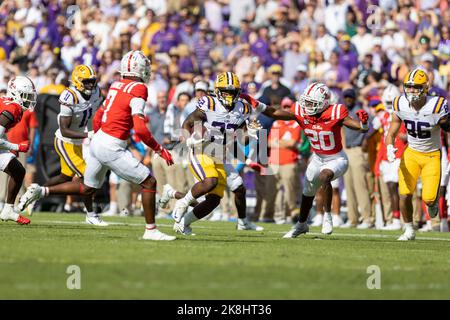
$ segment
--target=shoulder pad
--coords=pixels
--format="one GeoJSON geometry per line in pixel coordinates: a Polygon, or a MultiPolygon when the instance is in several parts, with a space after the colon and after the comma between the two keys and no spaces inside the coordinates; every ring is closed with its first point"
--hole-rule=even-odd
{"type": "Polygon", "coordinates": [[[143,98],[146,102],[148,95],[148,90],[147,85],[141,82],[132,82],[130,83],[124,87],[123,91],[132,95],[136,97],[143,98]]]}
{"type": "Polygon", "coordinates": [[[331,120],[340,120],[345,119],[348,115],[348,110],[345,105],[341,104],[335,104],[331,106],[331,120]]]}
{"type": "Polygon", "coordinates": [[[61,94],[59,98],[59,102],[62,104],[69,106],[72,106],[77,104],[78,102],[78,97],[76,93],[73,89],[69,88],[66,88],[61,94]]]}
{"type": "MultiPolygon", "coordinates": [[[[443,112],[443,108],[447,108],[448,109],[446,101],[447,100],[443,97],[437,97],[433,109],[433,113],[439,114],[442,110],[443,112]]],[[[448,110],[446,110],[446,113],[448,113],[448,110]]]]}

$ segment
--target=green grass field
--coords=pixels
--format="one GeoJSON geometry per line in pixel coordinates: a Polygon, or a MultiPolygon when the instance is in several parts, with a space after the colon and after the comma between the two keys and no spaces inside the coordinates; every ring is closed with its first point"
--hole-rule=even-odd
{"type": "MultiPolygon", "coordinates": [[[[104,219],[115,224],[105,228],[92,227],[84,224],[84,214],[51,214],[37,213],[32,218],[32,225],[19,226],[11,222],[0,222],[0,299],[398,299],[450,299],[450,234],[436,233],[418,234],[416,241],[404,243],[395,241],[400,232],[387,232],[336,229],[332,236],[322,236],[319,229],[311,228],[311,232],[296,239],[281,239],[290,226],[285,225],[261,224],[267,229],[262,232],[236,231],[234,222],[201,222],[193,225],[196,236],[181,236],[173,242],[140,241],[143,231],[143,218],[136,217],[104,219]],[[65,272],[71,264],[81,268],[81,290],[68,290],[66,284],[69,275],[65,272]],[[378,265],[381,271],[381,289],[368,290],[366,282],[369,276],[366,269],[371,265],[378,265]]],[[[173,234],[171,220],[161,218],[159,225],[161,230],[173,234]]]]}

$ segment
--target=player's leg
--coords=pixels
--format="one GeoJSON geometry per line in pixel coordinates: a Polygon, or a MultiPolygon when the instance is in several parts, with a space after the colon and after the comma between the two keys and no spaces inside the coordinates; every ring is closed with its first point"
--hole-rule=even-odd
{"type": "Polygon", "coordinates": [[[111,150],[106,148],[98,149],[92,145],[95,140],[91,144],[91,154],[86,172],[85,183],[97,187],[102,185],[106,174],[106,170],[109,169],[125,180],[142,187],[142,203],[144,210],[145,224],[146,222],[145,231],[143,237],[144,240],[175,240],[176,237],[167,235],[158,230],[155,222],[156,202],[156,190],[157,184],[156,180],[152,175],[148,167],[142,164],[130,151],[125,149],[117,150],[111,150]],[[91,169],[91,158],[101,164],[101,169],[95,171],[91,169]],[[102,164],[97,160],[99,157],[103,157],[102,164]]]}
{"type": "MultiPolygon", "coordinates": [[[[185,196],[176,202],[172,215],[175,221],[179,223],[190,205],[195,202],[198,198],[211,192],[219,185],[220,175],[218,169],[220,165],[222,169],[224,164],[216,164],[213,158],[204,154],[195,154],[191,151],[189,155],[190,164],[190,168],[195,177],[198,182],[187,192],[185,196]]],[[[223,177],[221,177],[222,183],[226,184],[225,170],[223,169],[223,177]]]]}
{"type": "Polygon", "coordinates": [[[331,204],[332,218],[333,226],[337,226],[338,227],[344,224],[343,220],[340,215],[341,199],[341,197],[339,187],[339,179],[333,179],[331,183],[333,189],[332,190],[332,206],[331,204]]]}
{"type": "Polygon", "coordinates": [[[0,159],[0,170],[4,171],[10,178],[7,187],[7,193],[4,206],[0,214],[0,219],[5,221],[10,220],[17,222],[19,224],[29,224],[30,220],[20,215],[14,208],[14,203],[22,185],[25,174],[25,169],[19,161],[12,155],[7,155],[5,152],[0,155],[5,159],[0,159]]]}
{"type": "Polygon", "coordinates": [[[227,185],[229,189],[234,195],[234,200],[238,215],[237,224],[237,230],[248,230],[261,231],[265,228],[256,225],[251,222],[247,219],[246,210],[246,190],[243,179],[237,171],[232,165],[228,164],[224,164],[224,167],[226,175],[226,179],[227,185]]]}
{"type": "Polygon", "coordinates": [[[422,193],[422,199],[427,206],[429,216],[432,218],[436,217],[439,212],[438,201],[440,183],[441,175],[441,154],[440,150],[435,152],[429,153],[425,156],[423,156],[422,163],[422,167],[421,178],[423,186],[422,193]]]}
{"type": "Polygon", "coordinates": [[[316,214],[313,219],[313,222],[311,226],[317,227],[322,226],[323,221],[324,207],[324,198],[323,189],[320,188],[317,192],[315,196],[316,208],[316,214]]]}
{"type": "Polygon", "coordinates": [[[399,206],[404,221],[405,231],[398,239],[402,241],[413,240],[415,239],[415,232],[413,226],[413,208],[412,197],[414,193],[421,170],[420,163],[420,153],[414,151],[407,147],[402,156],[399,169],[399,193],[400,197],[399,206]]]}
{"type": "Polygon", "coordinates": [[[322,163],[316,154],[313,154],[306,170],[305,177],[305,182],[301,201],[300,210],[299,220],[290,231],[285,234],[282,238],[294,238],[303,233],[307,233],[309,229],[307,222],[310,211],[312,207],[315,195],[320,186],[320,182],[319,177],[322,163]]]}

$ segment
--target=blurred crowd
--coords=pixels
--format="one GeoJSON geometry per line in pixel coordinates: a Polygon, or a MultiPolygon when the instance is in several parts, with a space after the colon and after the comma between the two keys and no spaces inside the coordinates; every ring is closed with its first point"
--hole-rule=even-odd
{"type": "MultiPolygon", "coordinates": [[[[290,108],[310,82],[323,81],[335,94],[337,101],[370,111],[373,116],[383,107],[381,99],[384,88],[390,83],[400,87],[403,78],[411,67],[419,65],[426,69],[431,79],[431,94],[447,96],[450,88],[450,8],[447,0],[153,0],[82,0],[76,1],[54,0],[3,0],[0,5],[0,92],[5,92],[8,79],[13,75],[26,74],[33,80],[39,92],[59,94],[68,83],[71,70],[78,64],[92,65],[97,72],[100,87],[105,95],[111,83],[120,76],[117,72],[122,56],[131,49],[141,50],[152,59],[152,68],[147,109],[152,133],[167,148],[174,144],[170,132],[174,117],[182,121],[195,107],[196,99],[213,90],[215,76],[218,72],[234,71],[241,80],[242,91],[250,94],[264,102],[280,108],[290,108]]],[[[252,183],[255,196],[253,219],[268,222],[290,223],[296,212],[300,196],[301,180],[310,152],[305,136],[295,124],[275,121],[260,115],[259,119],[265,129],[278,128],[269,137],[270,147],[280,149],[281,156],[271,160],[271,164],[280,167],[278,174],[268,177],[255,171],[252,183]],[[280,186],[274,194],[274,184],[280,186]]],[[[349,216],[350,226],[372,227],[374,223],[373,200],[370,196],[375,177],[373,165],[379,138],[362,135],[346,139],[344,147],[358,159],[365,159],[352,169],[341,183],[338,195],[349,216]]],[[[130,212],[140,197],[127,197],[117,206],[114,194],[121,181],[113,177],[111,181],[112,213],[125,209],[130,212]]],[[[153,168],[160,187],[175,177],[162,177],[173,173],[153,168]]],[[[226,197],[220,213],[226,216],[236,211],[226,197]]],[[[152,158],[136,146],[136,154],[152,166],[152,158]]],[[[193,180],[186,172],[184,192],[193,180]]],[[[127,186],[127,194],[133,192],[133,186],[127,186]]]]}

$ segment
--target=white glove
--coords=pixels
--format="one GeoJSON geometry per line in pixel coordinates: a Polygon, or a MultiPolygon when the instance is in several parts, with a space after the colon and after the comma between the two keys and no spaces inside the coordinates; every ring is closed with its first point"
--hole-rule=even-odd
{"type": "Polygon", "coordinates": [[[186,143],[187,147],[195,147],[202,144],[205,140],[206,139],[197,137],[195,133],[190,136],[190,137],[186,139],[186,143]]]}
{"type": "Polygon", "coordinates": [[[393,162],[396,160],[396,156],[395,154],[397,150],[397,148],[393,148],[395,147],[391,144],[387,145],[387,155],[388,161],[392,163],[393,162]]]}
{"type": "Polygon", "coordinates": [[[92,129],[91,131],[88,131],[87,139],[88,138],[89,140],[93,140],[92,139],[95,133],[92,129]]]}
{"type": "Polygon", "coordinates": [[[262,127],[261,123],[257,120],[254,120],[248,123],[247,124],[247,132],[249,136],[257,140],[258,138],[258,132],[262,127]]]}

